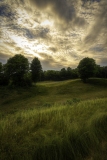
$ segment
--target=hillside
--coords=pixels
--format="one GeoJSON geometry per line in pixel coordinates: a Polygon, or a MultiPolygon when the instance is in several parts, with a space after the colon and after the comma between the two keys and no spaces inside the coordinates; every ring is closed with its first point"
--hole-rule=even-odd
{"type": "Polygon", "coordinates": [[[89,83],[82,83],[81,80],[70,80],[66,81],[50,82],[40,82],[35,85],[35,84],[30,88],[13,88],[1,87],[0,90],[0,111],[4,114],[16,112],[21,109],[37,108],[52,106],[53,104],[57,103],[62,104],[67,102],[65,101],[71,101],[76,99],[78,101],[89,100],[99,98],[106,98],[107,92],[107,80],[101,79],[91,79],[90,78],[89,83]]]}
{"type": "Polygon", "coordinates": [[[21,159],[26,160],[87,160],[107,160],[107,154],[106,152],[107,148],[107,97],[106,99],[107,91],[107,80],[97,79],[90,79],[88,84],[84,84],[79,80],[56,82],[42,82],[35,85],[31,88],[23,89],[19,88],[15,89],[3,88],[5,87],[0,88],[0,140],[1,146],[0,153],[0,160],[9,160],[13,159],[17,160],[21,159]]]}

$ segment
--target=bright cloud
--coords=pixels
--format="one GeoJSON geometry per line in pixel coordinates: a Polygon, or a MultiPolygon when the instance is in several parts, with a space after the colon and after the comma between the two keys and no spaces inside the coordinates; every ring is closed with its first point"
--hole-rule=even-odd
{"type": "Polygon", "coordinates": [[[43,69],[59,69],[62,67],[67,67],[69,66],[73,68],[77,66],[80,60],[85,57],[90,57],[95,59],[100,65],[105,65],[104,59],[107,59],[107,3],[105,0],[99,1],[101,0],[93,0],[95,1],[90,0],[86,1],[87,0],[48,0],[44,2],[43,0],[29,0],[25,1],[17,0],[19,1],[7,0],[2,0],[0,3],[0,61],[5,62],[11,56],[15,54],[22,54],[31,59],[35,56],[39,58],[43,65],[43,69]]]}

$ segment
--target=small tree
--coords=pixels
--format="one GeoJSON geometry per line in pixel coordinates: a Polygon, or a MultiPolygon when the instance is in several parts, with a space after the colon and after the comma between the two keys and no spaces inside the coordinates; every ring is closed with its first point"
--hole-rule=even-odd
{"type": "Polygon", "coordinates": [[[96,67],[96,64],[94,59],[86,57],[87,58],[83,58],[79,63],[78,68],[77,66],[80,77],[83,81],[84,82],[86,82],[86,80],[94,75],[96,67]]]}
{"type": "Polygon", "coordinates": [[[27,84],[23,82],[28,81],[24,79],[26,78],[24,77],[27,77],[29,80],[28,76],[24,76],[27,74],[28,74],[29,68],[29,64],[28,59],[23,56],[24,55],[18,54],[14,56],[11,58],[9,58],[5,66],[5,68],[6,76],[7,74],[10,80],[13,85],[22,86],[27,85],[27,84]]]}
{"type": "Polygon", "coordinates": [[[31,68],[32,81],[35,82],[42,80],[41,79],[42,67],[40,62],[38,58],[37,59],[36,57],[32,60],[30,70],[31,68]]]}

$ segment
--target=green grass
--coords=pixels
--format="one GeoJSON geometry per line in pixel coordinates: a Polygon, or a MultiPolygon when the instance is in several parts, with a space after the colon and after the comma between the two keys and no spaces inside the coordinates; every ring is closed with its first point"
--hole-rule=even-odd
{"type": "Polygon", "coordinates": [[[32,87],[31,88],[23,89],[19,88],[13,89],[5,87],[1,87],[0,90],[0,111],[1,111],[3,115],[13,113],[18,111],[18,110],[30,108],[39,108],[49,106],[55,105],[53,104],[57,103],[62,104],[66,102],[67,101],[72,101],[72,99],[78,99],[82,101],[84,100],[88,100],[100,98],[105,98],[107,94],[107,80],[97,79],[90,79],[90,82],[85,84],[80,81],[82,80],[72,80],[57,82],[44,82],[38,83],[32,87]]]}
{"type": "Polygon", "coordinates": [[[18,89],[0,88],[0,160],[38,160],[106,160],[107,158],[107,98],[106,99],[107,91],[107,81],[100,79],[90,79],[88,84],[84,84],[79,80],[68,81],[58,82],[45,82],[39,83],[31,88],[23,89],[18,89]]]}
{"type": "Polygon", "coordinates": [[[56,160],[73,160],[86,159],[92,157],[97,160],[99,158],[103,160],[107,158],[106,148],[107,150],[107,104],[107,98],[104,99],[99,99],[90,101],[86,101],[75,104],[71,106],[69,105],[64,105],[62,106],[56,105],[49,108],[39,110],[37,109],[31,109],[20,111],[12,115],[8,115],[6,118],[1,117],[0,128],[1,149],[0,151],[1,159],[24,159],[51,160],[49,159],[56,160]]]}

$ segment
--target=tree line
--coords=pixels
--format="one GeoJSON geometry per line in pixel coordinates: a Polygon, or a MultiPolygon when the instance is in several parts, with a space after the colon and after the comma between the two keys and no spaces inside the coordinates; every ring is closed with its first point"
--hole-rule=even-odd
{"type": "Polygon", "coordinates": [[[86,82],[88,78],[93,77],[93,76],[99,78],[107,78],[107,66],[102,67],[99,65],[97,65],[94,59],[86,57],[81,60],[78,65],[77,68],[73,69],[70,67],[66,68],[68,69],[62,68],[62,69],[58,71],[52,70],[43,71],[42,66],[38,58],[34,57],[30,64],[28,60],[28,59],[22,55],[20,54],[18,54],[8,59],[6,64],[2,64],[0,61],[0,85],[4,85],[23,86],[31,86],[33,82],[44,81],[48,81],[50,80],[55,81],[59,81],[64,80],[81,78],[84,81],[82,82],[86,82]]]}

